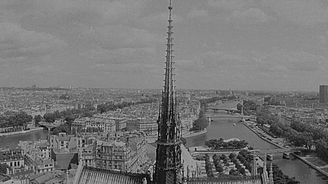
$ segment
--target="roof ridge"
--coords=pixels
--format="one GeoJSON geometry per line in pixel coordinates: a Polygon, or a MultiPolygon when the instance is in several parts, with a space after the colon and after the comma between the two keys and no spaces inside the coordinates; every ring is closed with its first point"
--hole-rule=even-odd
{"type": "Polygon", "coordinates": [[[147,174],[141,173],[137,173],[127,172],[121,171],[109,170],[105,169],[97,168],[86,166],[84,166],[83,170],[87,170],[96,171],[107,173],[113,174],[117,174],[127,176],[138,177],[142,178],[140,177],[146,177],[149,175],[147,174]]]}

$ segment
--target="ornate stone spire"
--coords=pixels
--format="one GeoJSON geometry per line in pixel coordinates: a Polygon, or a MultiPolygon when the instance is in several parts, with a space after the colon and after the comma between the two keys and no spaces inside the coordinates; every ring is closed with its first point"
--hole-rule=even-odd
{"type": "Polygon", "coordinates": [[[273,171],[272,162],[270,165],[269,178],[269,182],[270,184],[274,184],[273,175],[273,171]]]}
{"type": "Polygon", "coordinates": [[[181,130],[181,124],[177,112],[177,105],[176,98],[174,72],[173,52],[172,21],[172,11],[173,7],[172,4],[172,0],[170,0],[168,9],[169,9],[168,27],[167,38],[166,59],[165,64],[164,85],[162,93],[162,98],[159,117],[158,120],[158,135],[156,155],[156,162],[154,179],[156,184],[177,184],[182,183],[181,168],[182,168],[181,159],[181,130]]]}

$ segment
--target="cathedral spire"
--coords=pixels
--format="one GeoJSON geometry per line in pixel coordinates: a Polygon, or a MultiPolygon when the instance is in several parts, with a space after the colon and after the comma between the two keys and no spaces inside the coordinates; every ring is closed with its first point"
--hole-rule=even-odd
{"type": "Polygon", "coordinates": [[[273,170],[272,161],[270,164],[269,177],[269,182],[270,184],[274,184],[273,175],[273,170]]]}
{"type": "MultiPolygon", "coordinates": [[[[172,21],[173,23],[172,16],[172,11],[173,7],[172,4],[172,0],[170,0],[168,8],[169,9],[168,26],[167,37],[167,41],[165,69],[164,90],[163,89],[162,102],[168,107],[168,111],[164,113],[167,115],[170,113],[174,113],[175,109],[175,89],[174,81],[175,83],[174,74],[174,66],[173,57],[174,59],[173,52],[173,39],[172,35],[173,33],[172,28],[173,30],[172,21]]],[[[161,109],[164,110],[165,112],[165,109],[161,109]]]]}
{"type": "Polygon", "coordinates": [[[158,121],[158,135],[156,155],[156,162],[154,179],[156,184],[178,184],[182,182],[181,175],[181,170],[182,166],[181,161],[181,124],[177,112],[177,105],[175,87],[173,53],[173,40],[172,11],[173,9],[172,0],[169,0],[169,4],[168,8],[169,12],[167,37],[166,52],[165,68],[164,77],[164,85],[163,89],[158,121]]]}

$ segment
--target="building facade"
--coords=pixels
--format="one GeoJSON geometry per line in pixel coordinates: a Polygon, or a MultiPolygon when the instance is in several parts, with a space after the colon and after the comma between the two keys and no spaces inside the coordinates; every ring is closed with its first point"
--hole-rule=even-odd
{"type": "Polygon", "coordinates": [[[139,132],[117,132],[109,136],[107,140],[102,140],[96,139],[93,143],[89,144],[82,149],[80,159],[82,163],[86,166],[93,167],[101,169],[114,170],[129,172],[138,172],[143,169],[140,167],[145,164],[148,160],[146,154],[146,142],[144,134],[139,132]]]}
{"type": "Polygon", "coordinates": [[[6,172],[10,173],[14,173],[18,170],[24,169],[25,165],[24,155],[23,154],[23,150],[19,149],[11,149],[9,150],[5,150],[0,152],[0,162],[1,164],[5,164],[9,166],[10,168],[11,169],[6,172]]]}
{"type": "Polygon", "coordinates": [[[55,152],[59,152],[62,150],[68,150],[66,151],[76,152],[84,146],[85,142],[84,138],[72,135],[67,135],[67,134],[63,132],[56,135],[51,135],[50,138],[49,142],[50,144],[50,148],[52,148],[55,152]]]}

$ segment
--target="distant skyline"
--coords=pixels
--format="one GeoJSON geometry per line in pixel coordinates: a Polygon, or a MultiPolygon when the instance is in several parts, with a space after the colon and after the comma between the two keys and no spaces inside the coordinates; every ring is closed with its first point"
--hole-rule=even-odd
{"type": "MultiPolygon", "coordinates": [[[[42,87],[61,86],[108,88],[137,88],[160,89],[163,83],[163,70],[165,58],[167,22],[167,9],[168,1],[152,0],[1,0],[0,5],[0,86],[25,87],[35,85],[42,87]]],[[[174,44],[177,79],[177,89],[221,89],[293,91],[319,91],[319,84],[328,84],[328,5],[328,1],[321,0],[173,0],[174,4],[174,44]]]]}

